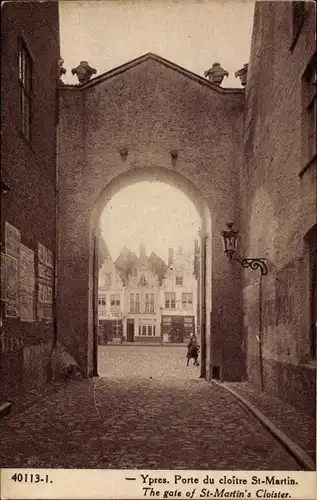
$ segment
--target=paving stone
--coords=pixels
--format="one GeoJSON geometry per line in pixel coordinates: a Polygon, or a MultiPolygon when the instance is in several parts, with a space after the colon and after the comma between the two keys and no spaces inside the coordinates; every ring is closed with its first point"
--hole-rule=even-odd
{"type": "Polygon", "coordinates": [[[61,385],[58,391],[45,395],[43,399],[22,413],[8,418],[0,424],[1,456],[1,467],[12,467],[93,468],[192,469],[299,470],[299,466],[262,425],[231,396],[222,389],[199,378],[199,367],[185,367],[184,348],[171,348],[169,357],[166,348],[141,347],[141,358],[145,359],[136,376],[135,371],[140,359],[139,347],[119,346],[110,348],[103,360],[112,356],[112,364],[101,366],[103,378],[75,381],[61,385]],[[159,349],[164,349],[164,371],[160,365],[162,360],[159,349]],[[149,365],[153,378],[149,379],[149,365]]]}

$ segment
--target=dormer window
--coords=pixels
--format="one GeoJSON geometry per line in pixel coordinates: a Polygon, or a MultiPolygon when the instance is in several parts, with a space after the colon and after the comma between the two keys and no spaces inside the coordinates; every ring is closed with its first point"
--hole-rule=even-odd
{"type": "Polygon", "coordinates": [[[143,286],[147,285],[147,281],[145,276],[143,273],[140,278],[139,284],[143,286]]]}
{"type": "Polygon", "coordinates": [[[176,275],[176,285],[182,286],[183,284],[183,276],[181,272],[177,272],[176,275]]]}

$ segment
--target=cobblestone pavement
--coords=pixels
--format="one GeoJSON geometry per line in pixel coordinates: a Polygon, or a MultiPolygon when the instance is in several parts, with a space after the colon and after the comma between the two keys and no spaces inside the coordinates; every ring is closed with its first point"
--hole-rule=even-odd
{"type": "Polygon", "coordinates": [[[95,468],[192,469],[220,470],[249,469],[266,470],[298,470],[299,466],[253,416],[237,403],[236,399],[224,390],[199,378],[199,367],[185,366],[185,349],[176,347],[111,346],[100,349],[100,372],[103,378],[72,382],[61,385],[59,390],[47,395],[40,401],[22,413],[3,419],[0,426],[1,456],[1,467],[95,468]]]}
{"type": "Polygon", "coordinates": [[[316,420],[315,416],[301,410],[273,396],[255,389],[249,382],[231,382],[224,384],[239,393],[255,406],[280,430],[303,449],[312,459],[316,461],[316,420]]]}

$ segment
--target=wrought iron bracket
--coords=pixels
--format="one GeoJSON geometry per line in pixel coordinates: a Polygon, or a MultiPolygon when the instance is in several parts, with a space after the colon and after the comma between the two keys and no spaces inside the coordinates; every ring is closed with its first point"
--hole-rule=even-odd
{"type": "Polygon", "coordinates": [[[250,268],[254,270],[260,269],[261,273],[262,276],[268,274],[268,270],[267,263],[266,265],[267,260],[263,258],[244,258],[232,257],[232,259],[230,260],[234,260],[238,262],[245,268],[250,268]]]}

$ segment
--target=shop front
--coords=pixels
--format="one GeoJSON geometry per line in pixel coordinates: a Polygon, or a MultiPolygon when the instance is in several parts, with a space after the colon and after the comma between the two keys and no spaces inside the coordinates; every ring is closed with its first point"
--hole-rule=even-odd
{"type": "Polygon", "coordinates": [[[190,335],[191,333],[195,333],[195,321],[194,316],[178,316],[166,315],[162,317],[163,343],[185,343],[189,341],[190,335]]]}

